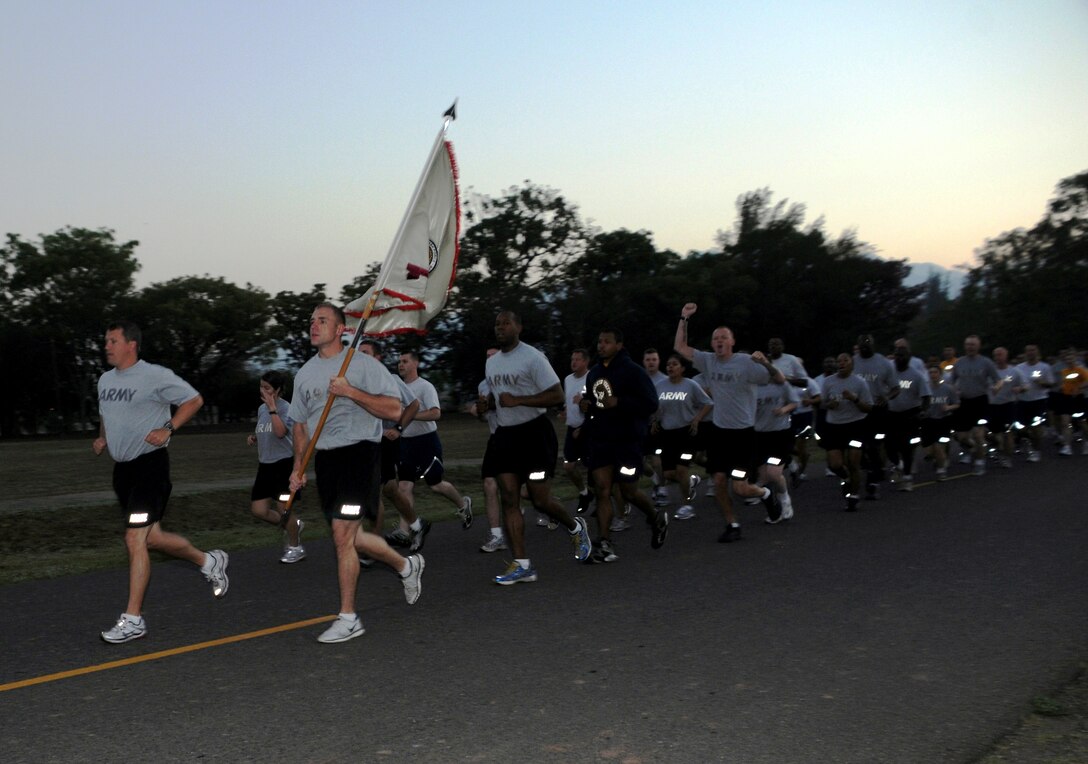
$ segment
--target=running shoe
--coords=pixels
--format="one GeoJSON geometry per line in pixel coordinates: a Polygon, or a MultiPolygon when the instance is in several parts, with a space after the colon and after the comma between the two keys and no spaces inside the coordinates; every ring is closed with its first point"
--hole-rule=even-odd
{"type": "Polygon", "coordinates": [[[213,595],[217,598],[221,598],[227,593],[229,586],[229,580],[226,572],[229,561],[229,557],[227,553],[221,550],[211,550],[205,554],[212,560],[210,570],[204,574],[207,581],[211,583],[213,595]]]}
{"type": "Polygon", "coordinates": [[[420,530],[411,530],[411,539],[409,549],[412,553],[420,551],[424,545],[426,536],[429,532],[431,528],[431,522],[424,518],[420,518],[420,530]]]}
{"type": "Polygon", "coordinates": [[[365,633],[365,629],[357,615],[354,619],[349,619],[339,616],[334,620],[329,628],[316,638],[318,642],[325,643],[341,643],[362,635],[365,633]]]}
{"type": "Polygon", "coordinates": [[[535,582],[537,579],[536,569],[531,566],[524,569],[518,562],[512,562],[503,574],[494,578],[495,583],[502,585],[511,585],[522,582],[535,582]]]}
{"type": "Polygon", "coordinates": [[[1028,452],[1027,461],[1031,463],[1037,463],[1041,461],[1041,452],[1033,450],[1028,452]]]}
{"type": "Polygon", "coordinates": [[[541,513],[538,513],[536,523],[537,527],[547,527],[549,524],[549,518],[545,515],[541,513]]]}
{"type": "Polygon", "coordinates": [[[575,532],[570,535],[574,546],[576,560],[581,561],[585,561],[591,553],[592,549],[592,543],[587,524],[584,518],[576,517],[575,521],[578,526],[575,532]]]}
{"type": "Polygon", "coordinates": [[[489,553],[507,549],[507,546],[502,536],[497,537],[490,534],[488,539],[480,548],[480,552],[489,553]]]}
{"type": "Polygon", "coordinates": [[[913,492],[913,480],[911,475],[904,475],[897,484],[897,491],[904,492],[913,492]]]}
{"type": "Polygon", "coordinates": [[[692,474],[689,477],[686,500],[689,504],[694,501],[696,497],[696,492],[697,488],[701,482],[701,478],[697,475],[692,474]]]}
{"type": "Polygon", "coordinates": [[[770,524],[778,523],[782,518],[782,506],[774,490],[768,489],[768,496],[761,500],[765,507],[767,512],[766,522],[770,524]]]}
{"type": "Polygon", "coordinates": [[[473,521],[472,503],[471,496],[464,496],[461,508],[457,510],[457,514],[461,519],[462,523],[462,527],[465,531],[471,526],[473,521]]]}
{"type": "Polygon", "coordinates": [[[415,604],[421,593],[421,576],[425,566],[425,560],[421,554],[415,554],[407,558],[407,562],[409,566],[409,572],[407,576],[402,576],[402,583],[406,600],[409,605],[415,604]]]}
{"type": "Polygon", "coordinates": [[[693,519],[696,515],[693,507],[689,504],[684,504],[674,513],[674,519],[679,520],[686,520],[693,519]]]}
{"type": "Polygon", "coordinates": [[[408,533],[399,527],[385,534],[385,539],[391,546],[405,548],[409,547],[411,543],[411,539],[408,533]]]}
{"type": "Polygon", "coordinates": [[[620,532],[630,528],[630,523],[619,515],[615,515],[610,523],[609,530],[612,532],[620,532]]]}
{"type": "Polygon", "coordinates": [[[651,548],[658,549],[663,546],[667,538],[669,517],[667,511],[663,509],[659,509],[652,524],[651,548]]]}
{"type": "Polygon", "coordinates": [[[741,531],[741,527],[737,522],[729,524],[718,538],[718,543],[730,543],[737,540],[740,540],[742,536],[741,531]]]}
{"type": "Polygon", "coordinates": [[[975,476],[984,476],[986,471],[986,464],[985,460],[975,460],[972,471],[975,476]]]}
{"type": "Polygon", "coordinates": [[[610,540],[606,539],[601,539],[594,547],[591,560],[594,563],[610,563],[618,560],[618,556],[615,551],[615,549],[610,540]]]}
{"type": "Polygon", "coordinates": [[[127,614],[122,614],[114,626],[107,631],[101,632],[101,637],[105,642],[116,644],[132,641],[146,636],[147,632],[146,622],[141,616],[134,620],[127,614]]]}
{"type": "Polygon", "coordinates": [[[280,562],[286,564],[291,564],[299,562],[306,558],[306,551],[302,545],[292,546],[288,545],[285,549],[280,559],[280,562]]]}
{"type": "Polygon", "coordinates": [[[1058,453],[1063,456],[1072,456],[1073,454],[1071,446],[1067,445],[1062,445],[1058,453]]]}
{"type": "Polygon", "coordinates": [[[587,492],[579,494],[576,512],[581,515],[587,513],[593,498],[591,493],[587,491],[587,492]]]}
{"type": "Polygon", "coordinates": [[[792,504],[792,501],[788,493],[785,493],[780,496],[780,502],[782,509],[782,513],[781,520],[786,521],[791,520],[794,515],[792,504]]]}

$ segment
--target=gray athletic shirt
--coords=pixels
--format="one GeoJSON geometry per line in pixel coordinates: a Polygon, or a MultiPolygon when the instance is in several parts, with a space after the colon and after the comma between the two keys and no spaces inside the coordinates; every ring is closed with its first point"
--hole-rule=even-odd
{"type": "Polygon", "coordinates": [[[961,399],[967,399],[988,396],[991,384],[998,382],[999,376],[996,367],[992,360],[981,355],[960,357],[954,364],[950,378],[957,387],[961,399]]]}
{"type": "MultiPolygon", "coordinates": [[[[414,400],[420,400],[420,412],[441,406],[436,387],[421,377],[417,377],[412,383],[405,382],[406,387],[410,390],[414,400]]],[[[437,431],[437,423],[433,421],[419,421],[414,419],[403,429],[402,438],[414,437],[437,431]]]]}
{"type": "Polygon", "coordinates": [[[289,402],[279,397],[276,401],[278,416],[286,428],[286,435],[282,438],[277,437],[273,430],[272,417],[266,405],[262,403],[258,408],[255,432],[259,463],[273,463],[284,459],[293,457],[293,438],[292,429],[293,423],[289,415],[289,402]]]}
{"type": "Polygon", "coordinates": [[[566,376],[563,381],[565,402],[566,426],[574,428],[580,427],[584,423],[585,417],[578,404],[573,402],[573,398],[582,393],[585,388],[585,383],[588,372],[579,377],[572,374],[566,376]]]}
{"type": "Polygon", "coordinates": [[[775,432],[788,429],[791,423],[790,412],[783,415],[775,415],[775,411],[792,402],[799,402],[801,395],[801,390],[787,383],[781,384],[771,383],[758,386],[757,391],[757,404],[755,428],[757,432],[775,432]]]}
{"type": "Polygon", "coordinates": [[[523,342],[519,342],[512,350],[495,353],[486,361],[486,378],[493,394],[500,427],[516,426],[533,420],[546,412],[546,408],[522,406],[503,408],[499,402],[500,395],[505,392],[518,396],[536,395],[559,384],[560,380],[543,353],[523,342]]]}
{"type": "Polygon", "coordinates": [[[874,401],[878,398],[883,398],[887,399],[890,393],[897,385],[894,364],[886,358],[875,354],[867,359],[858,354],[854,354],[853,358],[854,374],[864,380],[868,385],[874,401]]]}
{"type": "Polygon", "coordinates": [[[704,407],[711,402],[709,397],[701,387],[690,378],[684,378],[674,384],[667,377],[655,385],[658,401],[657,419],[661,428],[667,430],[674,430],[689,426],[691,422],[704,407]]]}
{"type": "Polygon", "coordinates": [[[822,384],[822,405],[835,401],[839,402],[837,408],[826,408],[826,422],[832,424],[846,424],[864,419],[867,414],[858,407],[855,401],[844,399],[842,394],[848,389],[864,403],[872,406],[873,398],[866,380],[854,374],[844,378],[837,374],[830,377],[825,377],[822,384]]]}
{"type": "Polygon", "coordinates": [[[140,360],[125,370],[112,369],[101,375],[98,384],[99,410],[110,456],[117,462],[127,462],[159,448],[146,442],[145,438],[153,430],[161,428],[171,417],[170,407],[188,402],[200,394],[193,387],[167,368],[140,360]]]}
{"type": "Polygon", "coordinates": [[[1049,364],[1042,361],[1032,365],[1025,361],[1017,366],[1028,388],[1026,391],[1020,394],[1020,400],[1027,401],[1047,400],[1049,393],[1049,387],[1054,381],[1053,371],[1049,364]]]}
{"type": "Polygon", "coordinates": [[[928,375],[924,375],[916,370],[913,366],[908,365],[906,370],[900,371],[896,368],[894,373],[900,392],[896,397],[888,401],[888,410],[895,412],[901,412],[916,408],[921,408],[922,398],[931,394],[928,379],[928,375]]]}
{"type": "MultiPolygon", "coordinates": [[[[330,380],[339,374],[347,348],[331,358],[322,358],[317,354],[306,362],[296,375],[294,383],[294,398],[288,411],[293,422],[306,423],[310,437],[314,434],[326,401],[330,380]]],[[[338,396],[332,404],[328,418],[316,446],[316,450],[328,450],[355,444],[362,441],[380,442],[383,434],[382,421],[349,399],[338,396]]],[[[388,396],[399,400],[399,391],[390,373],[380,362],[363,353],[355,353],[345,376],[350,385],[374,395],[388,396]]]]}
{"type": "Polygon", "coordinates": [[[1016,402],[1019,394],[1016,389],[1025,386],[1025,379],[1017,366],[1009,365],[1004,369],[997,368],[995,363],[995,368],[1003,384],[1000,390],[994,394],[992,389],[988,392],[989,403],[993,405],[1002,405],[1016,402]]]}
{"type": "Polygon", "coordinates": [[[693,360],[694,367],[705,375],[704,380],[714,401],[713,422],[717,427],[725,429],[741,429],[754,427],[756,408],[756,387],[770,381],[770,371],[752,361],[750,354],[734,353],[728,361],[721,360],[712,352],[695,350],[693,360]]]}

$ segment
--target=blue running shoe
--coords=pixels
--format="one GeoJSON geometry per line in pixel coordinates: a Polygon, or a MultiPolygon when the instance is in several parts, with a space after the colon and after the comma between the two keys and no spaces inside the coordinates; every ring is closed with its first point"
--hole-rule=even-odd
{"type": "Polygon", "coordinates": [[[592,542],[586,521],[583,517],[575,517],[577,528],[571,535],[572,542],[574,546],[576,560],[581,561],[587,560],[592,552],[593,547],[592,542]]]}
{"type": "Polygon", "coordinates": [[[505,572],[505,573],[494,578],[495,582],[500,585],[510,585],[522,582],[534,582],[538,579],[534,567],[524,568],[517,562],[512,562],[505,572]]]}

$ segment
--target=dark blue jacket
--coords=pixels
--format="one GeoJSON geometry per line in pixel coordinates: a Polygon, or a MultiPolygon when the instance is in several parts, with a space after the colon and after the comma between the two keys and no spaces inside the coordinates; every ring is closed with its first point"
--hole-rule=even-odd
{"type": "Polygon", "coordinates": [[[592,440],[615,442],[632,441],[641,442],[648,429],[650,416],[658,409],[657,392],[644,368],[633,361],[625,349],[621,349],[607,365],[599,361],[588,372],[586,383],[586,396],[591,403],[586,415],[587,433],[592,440]],[[599,397],[603,398],[607,390],[618,399],[618,405],[610,409],[604,409],[598,403],[599,397]]]}

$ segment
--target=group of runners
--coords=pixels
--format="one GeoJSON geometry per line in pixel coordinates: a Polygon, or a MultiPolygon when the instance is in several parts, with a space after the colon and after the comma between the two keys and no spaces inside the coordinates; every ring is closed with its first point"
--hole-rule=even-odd
{"type": "MultiPolygon", "coordinates": [[[[925,450],[939,480],[946,476],[954,443],[981,476],[990,462],[1009,469],[1018,450],[1037,462],[1048,430],[1060,439],[1059,454],[1072,455],[1074,437],[1088,433],[1083,411],[1088,372],[1071,349],[1052,365],[1030,344],[1016,365],[1002,347],[983,357],[979,337],[967,337],[959,359],[951,347],[928,364],[913,355],[906,339],[896,340],[891,358],[878,353],[872,336],[861,335],[853,352],[824,360],[822,374],[811,378],[798,358],[785,353],[781,339],[771,339],[767,352],[738,352],[731,329],[714,328],[709,352],[689,346],[687,330],[698,306],[683,305],[664,373],[656,349],[645,350],[641,365],[630,358],[620,329],[604,328],[598,334],[595,363],[586,348],[571,352],[571,374],[561,382],[547,356],[521,340],[522,320],[512,311],[499,312],[473,412],[491,427],[481,467],[489,530],[482,552],[510,549],[512,562],[492,579],[498,585],[532,582],[539,576],[527,550],[523,505],[531,505],[543,525],[568,531],[575,560],[609,564],[620,559],[613,535],[630,527],[629,515],[637,509],[647,522],[652,549],[663,547],[671,520],[692,519],[702,465],[724,522],[718,541],[728,543],[742,538],[735,501],[764,505],[768,524],[788,521],[794,512],[790,491],[805,481],[811,442],[827,450],[827,473],[839,479],[846,510],[857,511],[862,494],[876,500],[888,475],[898,490],[912,491],[919,446],[925,450]],[[568,510],[553,494],[552,482],[560,462],[558,438],[549,413],[561,407],[566,426],[562,454],[563,471],[578,490],[578,504],[568,510]],[[641,491],[640,480],[651,475],[653,491],[641,491]],[[677,484],[678,500],[669,499],[668,484],[677,484]]],[[[419,375],[419,356],[404,352],[395,375],[383,365],[378,344],[364,340],[344,370],[346,317],[338,306],[323,302],[312,310],[309,335],[316,354],[296,373],[290,403],[281,396],[288,378],[279,371],[262,376],[257,424],[248,442],[258,447],[259,469],[250,497],[254,516],[286,528],[282,563],[302,561],[304,521],[286,503],[306,487],[305,455],[316,430],[313,466],[321,510],[332,530],[341,610],[317,640],[340,643],[365,633],[355,605],[360,566],[383,562],[400,575],[408,604],[419,600],[425,561],[420,552],[431,524],[415,512],[413,490],[419,480],[450,501],[466,529],[473,523],[472,501],[445,478],[436,422],[442,414],[436,389],[419,375]],[[383,536],[383,496],[399,515],[399,528],[383,536]]],[[[148,634],[142,605],[150,575],[150,549],[194,562],[220,598],[229,590],[227,552],[198,550],[186,539],[160,527],[171,489],[167,446],[171,434],[189,421],[204,404],[198,392],[171,371],[139,359],[140,329],[127,321],[109,326],[104,344],[110,369],[99,381],[101,427],[93,451],[108,451],[115,461],[113,485],[122,509],[130,567],[127,609],[101,639],[120,644],[148,634]]]]}

